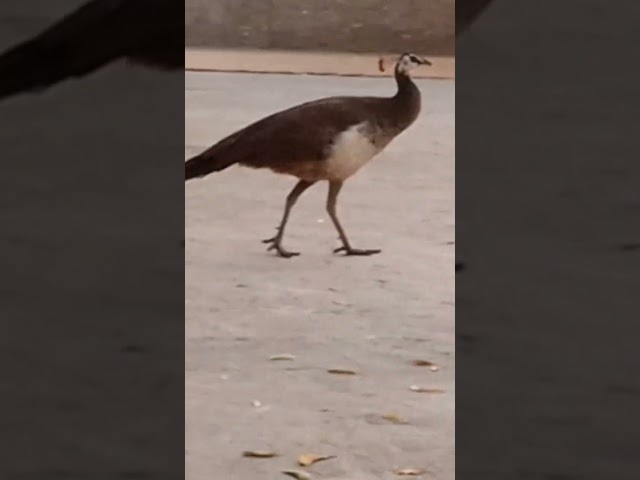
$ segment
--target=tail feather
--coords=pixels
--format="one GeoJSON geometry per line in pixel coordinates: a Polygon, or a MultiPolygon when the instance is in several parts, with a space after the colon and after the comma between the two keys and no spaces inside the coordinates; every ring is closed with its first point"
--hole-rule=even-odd
{"type": "Polygon", "coordinates": [[[185,164],[185,181],[196,178],[200,178],[206,176],[211,173],[224,170],[236,162],[225,162],[215,156],[208,154],[208,152],[204,152],[190,159],[185,164]]]}

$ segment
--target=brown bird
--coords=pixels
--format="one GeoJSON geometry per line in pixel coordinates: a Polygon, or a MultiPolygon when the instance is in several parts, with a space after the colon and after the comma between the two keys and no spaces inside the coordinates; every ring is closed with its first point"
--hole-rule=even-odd
{"type": "MultiPolygon", "coordinates": [[[[421,109],[421,93],[408,74],[410,70],[422,65],[432,65],[429,61],[414,54],[404,53],[394,66],[398,92],[393,97],[366,97],[348,96],[324,98],[299,105],[266,117],[232,134],[185,163],[185,181],[223,170],[235,164],[255,168],[268,168],[277,173],[291,175],[300,179],[287,197],[283,216],[275,236],[264,241],[282,257],[289,258],[300,253],[287,251],[282,245],[284,231],[292,208],[301,194],[318,181],[326,180],[329,184],[326,208],[343,245],[334,251],[350,255],[370,255],[380,253],[379,249],[357,249],[352,247],[336,213],[337,198],[345,180],[354,174],[416,120],[421,109]]],[[[380,68],[385,69],[381,59],[380,68]]]]}

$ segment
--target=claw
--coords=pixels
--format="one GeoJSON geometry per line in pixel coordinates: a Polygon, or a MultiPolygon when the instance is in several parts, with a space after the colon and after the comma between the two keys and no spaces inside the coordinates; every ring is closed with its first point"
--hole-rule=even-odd
{"type": "Polygon", "coordinates": [[[280,248],[280,249],[277,250],[279,255],[284,258],[289,258],[297,256],[301,255],[300,254],[299,252],[291,252],[284,250],[280,248]]]}
{"type": "Polygon", "coordinates": [[[346,256],[368,256],[376,254],[381,253],[381,249],[355,249],[347,246],[343,246],[338,248],[334,249],[334,253],[344,252],[346,256]]]}
{"type": "Polygon", "coordinates": [[[276,237],[262,241],[262,243],[268,244],[268,243],[272,244],[266,250],[269,251],[276,250],[279,256],[286,258],[290,258],[295,256],[299,256],[301,254],[298,252],[292,252],[288,251],[281,247],[280,243],[280,239],[276,236],[276,237]]]}

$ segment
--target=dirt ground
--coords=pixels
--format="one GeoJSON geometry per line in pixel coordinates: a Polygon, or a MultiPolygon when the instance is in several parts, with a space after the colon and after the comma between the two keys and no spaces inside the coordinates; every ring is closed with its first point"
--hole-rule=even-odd
{"type": "MultiPolygon", "coordinates": [[[[423,478],[454,479],[455,352],[454,347],[454,133],[455,89],[453,80],[421,79],[417,82],[423,94],[423,112],[417,122],[345,185],[338,204],[339,214],[355,247],[383,249],[380,256],[344,258],[332,254],[338,238],[324,210],[326,185],[315,185],[295,206],[285,238],[285,248],[302,251],[301,257],[285,260],[268,253],[260,240],[272,235],[282,213],[284,198],[296,180],[269,172],[235,168],[185,185],[185,217],[186,479],[191,480],[266,479],[286,478],[280,471],[294,468],[299,454],[312,453],[337,456],[306,469],[314,479],[375,480],[396,478],[394,469],[415,468],[427,470],[423,478]],[[269,459],[242,458],[245,450],[274,450],[279,456],[269,459]],[[439,370],[411,365],[418,358],[436,363],[439,370]],[[381,416],[394,413],[406,419],[407,424],[394,424],[381,416]],[[358,375],[340,376],[326,372],[334,368],[355,370],[358,375]],[[445,393],[415,393],[410,386],[442,389],[445,393]],[[292,354],[293,361],[270,361],[271,355],[292,354]]],[[[253,120],[299,102],[336,94],[389,95],[396,89],[391,78],[351,78],[331,76],[279,75],[186,72],[185,102],[186,158],[253,120]]]]}

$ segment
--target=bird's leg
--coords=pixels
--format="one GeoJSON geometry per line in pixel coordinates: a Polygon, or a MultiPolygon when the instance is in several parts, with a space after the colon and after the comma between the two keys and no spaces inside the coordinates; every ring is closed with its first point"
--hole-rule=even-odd
{"type": "Polygon", "coordinates": [[[288,258],[299,255],[299,252],[290,252],[284,249],[281,245],[285,227],[291,210],[299,197],[303,192],[315,183],[303,180],[300,180],[291,191],[287,197],[283,216],[280,224],[277,229],[277,234],[272,238],[263,240],[263,243],[270,244],[268,251],[275,250],[281,257],[288,258]]]}
{"type": "Polygon", "coordinates": [[[364,256],[376,254],[382,251],[378,249],[356,249],[352,248],[336,214],[336,208],[337,198],[343,184],[341,181],[330,181],[327,202],[327,211],[339,235],[342,242],[343,246],[334,250],[334,253],[343,252],[348,256],[364,256]]]}

